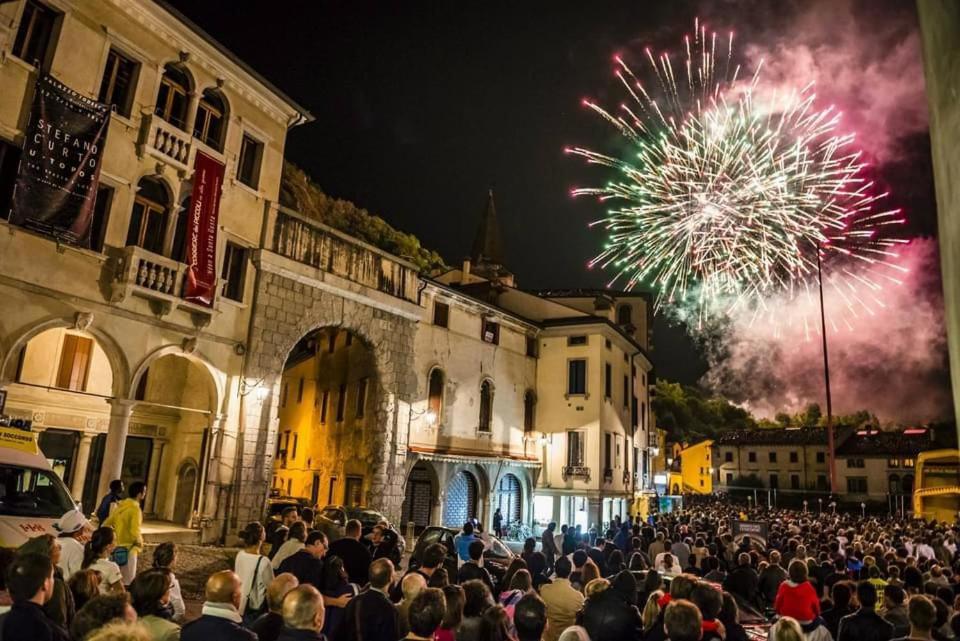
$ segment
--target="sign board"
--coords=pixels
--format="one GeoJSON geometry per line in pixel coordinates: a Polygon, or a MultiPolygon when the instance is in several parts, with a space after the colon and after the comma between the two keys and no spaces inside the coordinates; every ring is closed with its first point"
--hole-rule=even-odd
{"type": "Polygon", "coordinates": [[[735,541],[739,541],[748,536],[753,540],[760,541],[765,547],[769,534],[769,524],[765,522],[755,521],[747,521],[731,520],[730,525],[731,533],[735,541]]]}
{"type": "Polygon", "coordinates": [[[216,259],[218,219],[221,191],[224,174],[224,164],[214,158],[198,151],[196,154],[191,198],[187,224],[187,254],[186,261],[188,265],[184,298],[191,302],[212,307],[217,281],[216,259]]]}

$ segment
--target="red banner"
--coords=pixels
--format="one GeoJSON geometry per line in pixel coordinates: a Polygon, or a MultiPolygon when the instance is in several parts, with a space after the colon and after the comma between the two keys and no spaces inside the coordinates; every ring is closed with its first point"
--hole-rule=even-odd
{"type": "Polygon", "coordinates": [[[225,169],[222,163],[198,150],[196,154],[190,210],[184,214],[189,216],[187,226],[187,259],[188,267],[184,297],[187,301],[212,307],[218,278],[216,264],[218,217],[222,183],[225,169]]]}

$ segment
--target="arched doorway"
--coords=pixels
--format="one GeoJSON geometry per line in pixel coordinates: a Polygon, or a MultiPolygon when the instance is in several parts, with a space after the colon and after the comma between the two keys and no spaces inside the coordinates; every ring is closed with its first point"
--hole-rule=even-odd
{"type": "Polygon", "coordinates": [[[433,505],[436,501],[435,482],[434,476],[426,463],[420,460],[413,467],[407,479],[404,500],[401,511],[402,517],[401,525],[405,527],[408,523],[413,522],[416,535],[430,524],[433,505]]]}
{"type": "Polygon", "coordinates": [[[901,483],[899,475],[895,474],[891,474],[888,479],[889,494],[894,495],[899,495],[901,492],[901,483]]]}
{"type": "Polygon", "coordinates": [[[467,520],[478,517],[478,498],[479,494],[477,480],[471,473],[461,470],[454,475],[447,487],[443,510],[443,525],[450,527],[461,527],[467,520]]]}
{"type": "Polygon", "coordinates": [[[509,473],[502,475],[498,485],[498,506],[501,511],[505,525],[513,523],[522,520],[522,488],[519,480],[514,474],[509,473]]]}
{"type": "Polygon", "coordinates": [[[173,517],[173,521],[180,525],[189,525],[193,511],[192,508],[198,477],[198,472],[197,465],[191,459],[183,463],[177,476],[176,495],[176,502],[173,517]]]}
{"type": "Polygon", "coordinates": [[[905,474],[902,479],[901,485],[902,487],[902,492],[905,494],[912,494],[914,487],[914,476],[910,474],[905,474]]]}

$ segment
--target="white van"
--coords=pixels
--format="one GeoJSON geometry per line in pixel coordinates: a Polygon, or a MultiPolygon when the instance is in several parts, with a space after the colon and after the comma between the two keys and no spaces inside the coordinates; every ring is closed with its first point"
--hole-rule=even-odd
{"type": "Polygon", "coordinates": [[[60,478],[53,470],[39,448],[37,434],[29,430],[11,427],[0,427],[0,547],[18,547],[28,539],[44,533],[58,534],[52,526],[68,511],[79,508],[60,478]]]}

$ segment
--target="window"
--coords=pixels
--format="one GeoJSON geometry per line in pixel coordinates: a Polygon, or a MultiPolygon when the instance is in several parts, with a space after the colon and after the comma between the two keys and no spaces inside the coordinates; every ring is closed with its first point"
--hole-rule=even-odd
{"type": "Polygon", "coordinates": [[[748,452],[748,462],[752,463],[756,463],[757,459],[756,452],[748,452]]]}
{"type": "Polygon", "coordinates": [[[617,323],[620,325],[628,325],[632,324],[632,309],[630,305],[626,304],[619,306],[617,312],[617,323]]]}
{"type": "Polygon", "coordinates": [[[568,361],[568,395],[586,395],[586,360],[582,359],[577,359],[568,361]]]}
{"type": "Polygon", "coordinates": [[[629,389],[630,385],[630,381],[629,376],[625,375],[623,377],[623,408],[629,408],[630,393],[629,389]]]}
{"type": "Polygon", "coordinates": [[[103,252],[106,229],[109,218],[109,214],[114,194],[114,188],[101,184],[98,188],[95,201],[89,239],[91,249],[98,252],[103,252]]]}
{"type": "Polygon", "coordinates": [[[605,339],[605,348],[609,350],[612,349],[612,343],[609,339],[605,339]]]}
{"type": "Polygon", "coordinates": [[[733,473],[728,472],[725,476],[726,480],[726,485],[730,486],[733,482],[733,473]]]}
{"type": "Polygon", "coordinates": [[[902,464],[904,468],[911,468],[915,467],[915,460],[910,458],[907,458],[902,460],[902,464]]]}
{"type": "Polygon", "coordinates": [[[357,386],[356,411],[355,416],[358,418],[363,418],[365,411],[365,406],[368,380],[365,378],[359,381],[357,386]]]}
{"type": "Polygon", "coordinates": [[[442,370],[438,368],[431,369],[428,381],[428,411],[433,413],[435,424],[439,424],[441,420],[443,408],[444,374],[442,370]]]}
{"type": "Polygon", "coordinates": [[[792,463],[797,463],[799,459],[798,458],[798,453],[792,450],[789,454],[789,461],[792,463]]]}
{"type": "Polygon", "coordinates": [[[776,463],[777,461],[777,453],[775,452],[769,452],[768,454],[769,462],[772,463],[776,463]]]}
{"type": "Polygon", "coordinates": [[[336,346],[337,330],[331,330],[328,336],[328,352],[332,354],[335,350],[336,346]]]}
{"type": "Polygon", "coordinates": [[[526,356],[535,358],[538,354],[537,346],[537,340],[535,337],[527,336],[526,339],[526,356]]]}
{"type": "Polygon", "coordinates": [[[847,489],[848,493],[857,494],[865,494],[868,492],[867,479],[866,477],[847,477],[847,489]]]}
{"type": "Polygon", "coordinates": [[[346,391],[347,387],[345,383],[339,386],[336,413],[336,422],[342,422],[344,418],[346,395],[346,391]]]}
{"type": "Polygon", "coordinates": [[[329,400],[329,390],[323,390],[320,403],[320,422],[324,424],[327,422],[327,416],[329,400]]]}
{"type": "Polygon", "coordinates": [[[481,384],[480,391],[480,405],[478,430],[481,432],[491,432],[492,408],[492,386],[490,381],[485,381],[481,384]]]}
{"type": "Polygon", "coordinates": [[[733,454],[731,451],[727,451],[726,453],[725,451],[724,459],[726,463],[732,463],[733,461],[733,454]]]}
{"type": "Polygon", "coordinates": [[[17,177],[21,149],[0,139],[0,219],[9,219],[9,215],[12,205],[12,196],[17,177]]]}
{"type": "Polygon", "coordinates": [[[567,346],[581,346],[587,344],[587,336],[569,336],[567,339],[567,346]]]}
{"type": "Polygon", "coordinates": [[[865,463],[864,459],[860,458],[848,458],[847,461],[847,468],[855,468],[859,469],[865,467],[865,463]]]}
{"type": "Polygon", "coordinates": [[[772,489],[779,489],[779,480],[777,474],[771,474],[769,477],[769,487],[772,489]]]}
{"type": "Polygon", "coordinates": [[[259,188],[258,187],[261,161],[263,152],[263,144],[259,142],[244,132],[242,139],[237,171],[237,179],[242,183],[255,189],[259,188]]]}
{"type": "Polygon", "coordinates": [[[298,382],[297,399],[297,404],[301,404],[303,399],[304,385],[304,379],[305,378],[301,377],[298,382]]]}
{"type": "Polygon", "coordinates": [[[227,240],[225,248],[223,264],[221,271],[222,287],[221,292],[224,297],[235,301],[242,302],[244,298],[246,268],[248,260],[248,249],[227,240]]]}
{"type": "Polygon", "coordinates": [[[130,117],[140,64],[125,56],[111,47],[109,52],[101,83],[98,99],[101,103],[113,105],[117,112],[123,116],[130,117]]]}
{"type": "Polygon", "coordinates": [[[362,477],[347,477],[345,485],[345,498],[344,503],[346,507],[352,507],[362,505],[362,485],[363,481],[362,477]]]}
{"type": "Polygon", "coordinates": [[[899,468],[900,466],[900,460],[896,458],[893,458],[888,460],[888,467],[893,468],[899,468]]]}
{"type": "Polygon", "coordinates": [[[816,462],[820,464],[826,463],[825,462],[825,452],[817,452],[816,455],[816,462]]]}
{"type": "Polygon", "coordinates": [[[500,328],[498,323],[483,318],[482,325],[482,330],[481,337],[484,342],[490,343],[495,345],[499,345],[499,330],[500,328]]]}
{"type": "Polygon", "coordinates": [[[212,89],[206,89],[199,102],[194,127],[193,136],[209,147],[218,151],[223,151],[225,137],[227,117],[227,107],[225,99],[219,91],[212,89]]]}
{"type": "Polygon", "coordinates": [[[353,336],[352,332],[347,331],[349,332],[346,332],[345,341],[345,345],[348,347],[352,345],[353,341],[353,336]]]}
{"type": "Polygon", "coordinates": [[[285,407],[287,402],[288,388],[288,383],[284,382],[282,386],[281,399],[281,408],[285,407]]]}
{"type": "Polygon", "coordinates": [[[605,399],[610,399],[612,396],[612,369],[610,363],[605,363],[604,393],[605,399]]]}
{"type": "Polygon", "coordinates": [[[826,490],[828,486],[827,479],[826,475],[818,475],[817,477],[816,486],[818,490],[822,491],[826,490]]]}
{"type": "Polygon", "coordinates": [[[290,459],[292,460],[296,459],[297,450],[298,442],[298,433],[293,433],[293,442],[290,459]]]}
{"type": "Polygon", "coordinates": [[[445,303],[434,302],[433,324],[437,326],[447,328],[449,321],[449,305],[445,303]]]}
{"type": "Polygon", "coordinates": [[[60,14],[40,3],[33,0],[27,0],[21,19],[12,50],[13,55],[30,64],[46,70],[52,58],[50,48],[56,24],[60,14]]]}
{"type": "Polygon", "coordinates": [[[86,385],[93,344],[92,339],[74,334],[65,334],[57,376],[56,387],[76,391],[83,391],[86,385]]]}
{"type": "Polygon", "coordinates": [[[188,106],[188,96],[190,92],[191,82],[184,69],[176,65],[166,64],[158,92],[155,110],[155,114],[169,123],[185,131],[188,106]]]}
{"type": "Polygon", "coordinates": [[[138,246],[156,254],[162,254],[164,239],[168,222],[169,208],[169,199],[165,187],[158,181],[152,178],[146,177],[140,180],[131,215],[126,242],[126,246],[138,246]]]}
{"type": "Polygon", "coordinates": [[[575,431],[569,431],[567,434],[567,465],[571,467],[578,467],[583,465],[584,456],[583,445],[583,433],[575,431]]]}
{"type": "Polygon", "coordinates": [[[796,474],[792,474],[790,477],[791,489],[794,490],[800,490],[800,476],[796,474]]]}
{"type": "Polygon", "coordinates": [[[527,390],[524,395],[524,431],[528,433],[534,431],[535,421],[535,414],[534,416],[536,400],[533,390],[527,390]]]}

